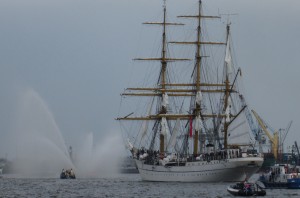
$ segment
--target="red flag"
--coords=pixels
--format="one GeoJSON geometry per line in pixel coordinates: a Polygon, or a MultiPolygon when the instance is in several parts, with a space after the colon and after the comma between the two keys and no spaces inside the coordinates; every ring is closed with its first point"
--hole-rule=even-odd
{"type": "Polygon", "coordinates": [[[190,120],[190,125],[189,132],[189,136],[192,137],[192,124],[193,120],[191,115],[190,120]]]}

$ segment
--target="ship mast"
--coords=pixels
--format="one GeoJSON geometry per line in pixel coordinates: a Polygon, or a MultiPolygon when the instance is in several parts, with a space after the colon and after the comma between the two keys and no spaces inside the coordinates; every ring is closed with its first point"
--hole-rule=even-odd
{"type": "MultiPolygon", "coordinates": [[[[162,51],[161,70],[161,86],[162,90],[161,94],[162,97],[165,96],[165,92],[166,76],[166,70],[167,66],[166,57],[166,0],[164,0],[163,13],[163,25],[162,44],[162,51]]],[[[165,137],[163,133],[161,131],[160,136],[160,153],[163,157],[165,151],[164,150],[164,143],[165,137]]],[[[167,107],[163,105],[161,105],[160,115],[161,113],[162,115],[167,113],[167,107]]],[[[163,117],[162,120],[166,118],[164,117],[163,117]]],[[[162,99],[165,100],[165,98],[162,99]]]]}
{"type": "Polygon", "coordinates": [[[201,47],[200,43],[201,39],[201,0],[199,2],[199,11],[198,20],[197,37],[197,42],[196,46],[197,44],[196,57],[196,66],[197,70],[196,83],[196,90],[199,91],[200,91],[200,78],[201,62],[201,58],[200,54],[201,47]]]}
{"type": "MultiPolygon", "coordinates": [[[[228,103],[229,98],[230,94],[230,89],[228,72],[229,63],[225,63],[226,65],[225,70],[226,68],[225,75],[225,93],[224,108],[225,112],[230,107],[228,103]]],[[[225,119],[224,126],[224,149],[227,149],[228,143],[227,144],[229,121],[226,117],[225,119]]],[[[226,29],[227,30],[226,33],[227,47],[229,44],[229,40],[230,26],[228,23],[226,29]]]]}
{"type": "MultiPolygon", "coordinates": [[[[199,9],[198,14],[199,12],[198,19],[197,38],[196,62],[196,86],[197,94],[201,96],[200,84],[201,72],[200,74],[201,68],[201,51],[200,53],[201,47],[200,43],[201,41],[201,1],[199,1],[199,9]]],[[[194,141],[194,150],[193,152],[194,156],[197,156],[198,146],[199,132],[200,128],[196,128],[195,130],[194,141]]],[[[200,118],[201,106],[201,98],[200,96],[198,103],[196,100],[195,115],[196,117],[197,115],[199,119],[200,118]]],[[[201,122],[200,120],[197,122],[201,122]]]]}
{"type": "Polygon", "coordinates": [[[232,73],[232,66],[230,43],[230,23],[228,23],[226,27],[226,35],[227,39],[226,43],[225,64],[225,80],[224,85],[225,83],[225,89],[224,102],[223,113],[225,110],[224,127],[224,149],[228,149],[228,129],[231,124],[245,109],[246,105],[243,106],[238,113],[234,116],[231,113],[231,103],[229,99],[230,98],[230,94],[233,93],[233,88],[236,82],[238,74],[242,75],[241,74],[241,69],[239,68],[236,73],[234,78],[233,78],[231,83],[229,75],[232,73]]]}
{"type": "MultiPolygon", "coordinates": [[[[188,18],[192,18],[196,19],[198,23],[197,28],[197,37],[195,42],[172,42],[170,43],[181,44],[192,44],[196,45],[196,49],[195,66],[196,75],[194,80],[195,82],[194,87],[195,85],[194,91],[196,92],[195,101],[195,107],[192,111],[192,115],[190,121],[191,122],[195,121],[195,127],[194,142],[193,155],[197,157],[198,151],[199,133],[203,130],[202,128],[204,117],[205,116],[211,116],[209,115],[203,115],[201,112],[202,92],[209,92],[207,89],[201,90],[202,86],[204,87],[207,86],[224,86],[222,83],[221,85],[206,83],[202,83],[201,80],[201,58],[202,60],[201,51],[201,46],[204,45],[222,45],[226,43],[212,42],[206,42],[201,40],[201,34],[202,36],[201,27],[201,22],[202,18],[221,18],[217,16],[206,16],[202,15],[202,2],[203,1],[199,0],[198,13],[198,15],[193,16],[189,15],[185,16],[180,16],[178,17],[188,18]]],[[[211,90],[211,92],[220,92],[220,90],[211,90]]],[[[192,124],[190,124],[190,127],[192,127],[192,124]]],[[[202,149],[203,145],[201,145],[202,149]]],[[[201,143],[204,144],[204,142],[201,143]]]]}
{"type": "MultiPolygon", "coordinates": [[[[163,22],[146,22],[142,24],[155,25],[160,25],[163,27],[162,36],[162,49],[160,58],[137,58],[133,60],[159,61],[160,61],[161,65],[159,80],[160,87],[156,88],[127,88],[126,91],[147,91],[152,93],[124,93],[121,95],[140,96],[157,96],[160,103],[159,111],[154,115],[150,115],[147,117],[132,117],[126,116],[122,118],[117,118],[117,120],[154,120],[158,121],[161,125],[161,129],[159,137],[160,140],[159,147],[160,154],[163,156],[165,152],[165,144],[164,146],[165,138],[165,132],[167,125],[167,120],[177,118],[167,113],[168,93],[171,91],[166,88],[167,84],[167,63],[171,61],[186,61],[191,59],[177,58],[171,58],[167,57],[166,48],[167,50],[167,45],[166,30],[167,26],[174,25],[185,25],[181,23],[171,23],[166,21],[166,0],[164,0],[163,11],[163,22]]],[[[169,94],[173,96],[187,95],[181,94],[179,90],[176,94],[169,94]]],[[[154,134],[153,139],[154,141],[155,136],[154,134]]]]}

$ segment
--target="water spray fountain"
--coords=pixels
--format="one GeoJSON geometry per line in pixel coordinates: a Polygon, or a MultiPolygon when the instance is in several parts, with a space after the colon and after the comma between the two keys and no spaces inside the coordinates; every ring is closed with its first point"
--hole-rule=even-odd
{"type": "MultiPolygon", "coordinates": [[[[19,106],[17,112],[17,120],[13,132],[14,140],[13,145],[16,149],[16,158],[13,163],[13,169],[16,173],[26,177],[58,177],[62,169],[74,168],[77,177],[100,177],[109,174],[116,173],[120,163],[120,155],[124,149],[121,138],[117,135],[111,135],[96,144],[94,138],[93,133],[88,133],[82,142],[82,146],[76,149],[66,146],[63,136],[57,125],[53,115],[44,101],[34,89],[27,89],[21,96],[19,106]]],[[[109,134],[113,134],[111,131],[109,134]]]]}

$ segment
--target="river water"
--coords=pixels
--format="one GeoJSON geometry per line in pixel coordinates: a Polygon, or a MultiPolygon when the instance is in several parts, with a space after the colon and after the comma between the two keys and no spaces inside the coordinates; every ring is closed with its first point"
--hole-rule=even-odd
{"type": "MultiPolygon", "coordinates": [[[[179,198],[186,197],[190,198],[194,197],[201,198],[213,198],[234,197],[226,191],[227,186],[233,183],[190,183],[168,182],[150,182],[142,181],[139,174],[117,174],[112,176],[92,179],[80,178],[73,180],[63,180],[55,178],[22,178],[10,175],[4,175],[0,180],[0,197],[63,197],[130,197],[135,198],[145,197],[158,198],[162,197],[167,198],[179,198]]],[[[267,195],[264,197],[276,197],[280,198],[285,197],[300,197],[300,190],[275,189],[275,190],[267,189],[267,195]]]]}

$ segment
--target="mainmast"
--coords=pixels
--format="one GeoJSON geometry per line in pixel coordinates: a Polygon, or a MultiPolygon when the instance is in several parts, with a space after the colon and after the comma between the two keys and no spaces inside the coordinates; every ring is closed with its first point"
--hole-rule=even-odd
{"type": "MultiPolygon", "coordinates": [[[[197,116],[198,122],[202,122],[200,118],[201,106],[201,102],[202,96],[200,88],[200,84],[201,72],[200,74],[201,68],[201,51],[200,53],[201,47],[200,43],[201,41],[201,9],[202,5],[201,4],[201,0],[199,2],[198,14],[199,12],[198,19],[197,37],[196,60],[196,86],[197,94],[196,99],[195,116],[197,116]],[[198,99],[197,97],[198,95],[198,99]]],[[[194,148],[193,152],[194,156],[197,156],[198,146],[199,133],[200,127],[196,127],[198,128],[195,128],[194,142],[194,148]]]]}
{"type": "MultiPolygon", "coordinates": [[[[188,18],[192,18],[196,19],[198,23],[197,28],[197,37],[195,42],[172,42],[170,43],[183,44],[192,44],[196,45],[195,70],[195,74],[194,83],[195,81],[194,88],[195,93],[196,91],[195,98],[195,108],[190,111],[192,111],[191,116],[190,122],[193,122],[194,119],[195,121],[195,125],[194,144],[193,153],[195,157],[198,153],[198,151],[199,133],[204,129],[202,129],[204,117],[202,113],[201,114],[202,92],[206,92],[207,90],[201,90],[202,86],[216,86],[216,84],[204,83],[201,82],[201,58],[202,60],[201,51],[201,46],[210,44],[211,45],[222,45],[226,43],[210,42],[205,42],[201,40],[202,33],[201,30],[201,22],[202,18],[221,18],[217,16],[206,16],[202,15],[202,2],[203,1],[199,0],[198,13],[198,15],[192,15],[180,16],[178,17],[188,18]]],[[[216,90],[214,91],[219,92],[220,90],[216,90]]],[[[192,127],[192,124],[190,123],[190,127],[192,127]]],[[[218,85],[220,86],[224,86],[223,83],[222,85],[218,85]]],[[[204,141],[202,141],[202,144],[204,144],[204,141]]],[[[202,147],[204,145],[201,145],[201,149],[202,147]]],[[[202,133],[202,137],[204,137],[203,135],[202,133]]]]}
{"type": "Polygon", "coordinates": [[[200,43],[201,39],[201,5],[202,7],[201,2],[201,0],[199,2],[199,11],[198,20],[197,37],[197,42],[196,46],[197,44],[196,57],[196,66],[197,70],[196,83],[196,87],[197,91],[200,91],[200,78],[201,62],[201,58],[200,54],[201,47],[200,43]]]}

